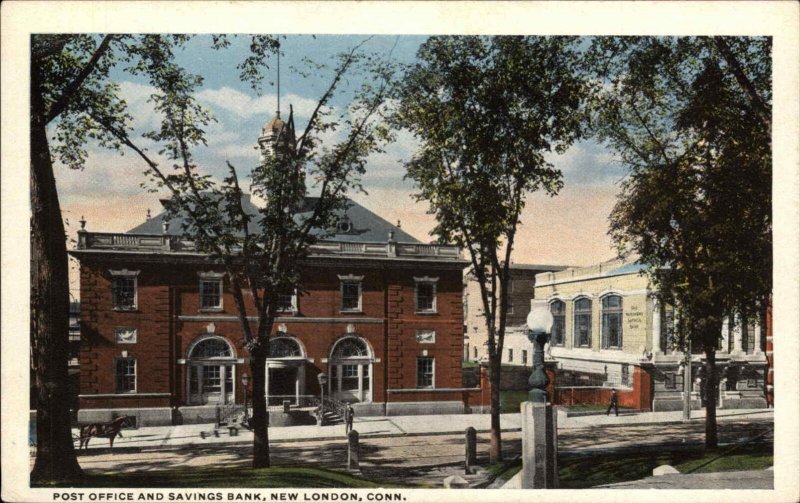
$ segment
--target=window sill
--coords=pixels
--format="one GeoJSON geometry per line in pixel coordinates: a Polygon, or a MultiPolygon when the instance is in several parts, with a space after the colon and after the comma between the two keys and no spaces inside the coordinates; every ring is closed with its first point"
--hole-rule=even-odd
{"type": "Polygon", "coordinates": [[[115,312],[138,312],[138,307],[114,307],[111,309],[115,312]]]}
{"type": "Polygon", "coordinates": [[[414,314],[421,315],[434,315],[438,314],[438,311],[434,310],[418,310],[414,312],[416,313],[414,314]]]}
{"type": "Polygon", "coordinates": [[[224,308],[220,307],[216,308],[201,308],[197,311],[200,313],[217,313],[224,312],[224,308]]]}

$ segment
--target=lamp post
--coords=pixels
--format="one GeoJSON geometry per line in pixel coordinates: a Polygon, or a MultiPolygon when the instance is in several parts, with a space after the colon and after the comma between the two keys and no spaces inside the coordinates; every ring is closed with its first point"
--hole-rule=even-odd
{"type": "Polygon", "coordinates": [[[322,425],[323,421],[324,413],[324,388],[328,381],[327,378],[327,374],[323,373],[319,373],[317,377],[320,387],[320,393],[321,393],[319,414],[318,421],[318,425],[322,425]]]}
{"type": "Polygon", "coordinates": [[[532,308],[527,318],[528,334],[528,338],[533,344],[532,372],[528,382],[531,387],[529,394],[529,400],[533,402],[547,403],[547,393],[546,388],[549,383],[549,379],[545,371],[544,360],[544,346],[548,342],[553,323],[553,317],[547,304],[535,304],[532,308]]]}
{"type": "Polygon", "coordinates": [[[243,373],[241,380],[244,390],[244,418],[246,422],[248,415],[248,392],[249,376],[247,373],[243,373]]]}

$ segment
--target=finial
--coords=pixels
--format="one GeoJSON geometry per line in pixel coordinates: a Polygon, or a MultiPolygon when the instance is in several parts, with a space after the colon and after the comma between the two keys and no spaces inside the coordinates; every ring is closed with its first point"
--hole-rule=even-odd
{"type": "Polygon", "coordinates": [[[401,228],[401,222],[399,218],[397,221],[396,227],[399,228],[397,229],[401,228]]]}
{"type": "Polygon", "coordinates": [[[151,211],[148,207],[146,215],[146,219],[148,219],[148,221],[151,217],[151,211]]]}
{"type": "Polygon", "coordinates": [[[86,221],[83,215],[82,215],[80,220],[79,221],[81,228],[82,231],[85,231],[86,221]]]}

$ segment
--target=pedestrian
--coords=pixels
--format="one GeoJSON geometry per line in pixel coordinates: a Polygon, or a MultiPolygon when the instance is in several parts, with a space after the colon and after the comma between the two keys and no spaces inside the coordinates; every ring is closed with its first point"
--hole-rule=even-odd
{"type": "Polygon", "coordinates": [[[354,411],[350,404],[347,404],[345,411],[346,433],[350,434],[348,433],[353,429],[354,411]]]}
{"type": "Polygon", "coordinates": [[[616,416],[619,416],[618,412],[617,395],[615,388],[612,388],[611,393],[609,406],[608,406],[606,414],[608,416],[613,406],[613,408],[616,416]]]}

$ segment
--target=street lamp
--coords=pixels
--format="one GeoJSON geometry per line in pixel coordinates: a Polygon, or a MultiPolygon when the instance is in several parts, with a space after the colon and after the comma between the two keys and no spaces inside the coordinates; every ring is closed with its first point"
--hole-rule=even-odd
{"type": "Polygon", "coordinates": [[[529,401],[536,402],[547,403],[547,395],[546,388],[549,383],[549,379],[545,373],[544,358],[544,346],[548,342],[553,323],[553,317],[548,305],[538,303],[533,306],[527,318],[528,334],[528,338],[533,344],[532,372],[528,382],[531,387],[529,394],[529,401]]]}
{"type": "Polygon", "coordinates": [[[243,373],[241,380],[244,388],[244,418],[246,422],[248,415],[248,392],[249,376],[247,373],[243,373]]]}
{"type": "Polygon", "coordinates": [[[320,387],[321,398],[320,399],[320,407],[319,412],[318,425],[322,425],[324,414],[324,388],[328,381],[328,376],[324,373],[319,373],[317,377],[320,387]]]}

